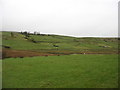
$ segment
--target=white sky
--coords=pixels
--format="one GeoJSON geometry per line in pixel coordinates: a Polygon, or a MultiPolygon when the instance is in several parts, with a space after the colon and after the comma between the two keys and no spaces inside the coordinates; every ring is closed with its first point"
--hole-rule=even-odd
{"type": "MultiPolygon", "coordinates": [[[[3,7],[0,13],[1,13],[0,17],[3,14],[3,26],[2,30],[11,31],[22,31],[24,30],[32,32],[37,31],[44,33],[69,35],[76,36],[109,36],[107,37],[113,36],[117,36],[118,34],[118,1],[120,0],[0,0],[0,2],[3,7]]],[[[2,19],[2,18],[0,18],[1,21],[2,19]]]]}

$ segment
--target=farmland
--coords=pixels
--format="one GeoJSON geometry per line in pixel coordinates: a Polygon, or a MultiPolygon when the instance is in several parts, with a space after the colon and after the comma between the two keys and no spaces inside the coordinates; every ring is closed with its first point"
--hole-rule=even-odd
{"type": "Polygon", "coordinates": [[[2,64],[3,72],[2,70],[3,76],[2,78],[3,82],[3,88],[117,88],[118,86],[118,54],[119,54],[118,50],[119,50],[118,46],[119,42],[118,38],[108,38],[80,37],[82,38],[57,35],[47,34],[34,34],[23,32],[2,32],[2,43],[0,43],[2,47],[2,64]]]}

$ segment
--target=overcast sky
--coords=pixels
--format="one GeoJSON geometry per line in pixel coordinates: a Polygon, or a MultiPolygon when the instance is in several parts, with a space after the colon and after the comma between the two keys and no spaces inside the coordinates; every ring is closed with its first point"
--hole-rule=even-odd
{"type": "MultiPolygon", "coordinates": [[[[42,33],[59,34],[77,36],[107,36],[109,37],[118,35],[118,1],[120,0],[0,0],[1,5],[0,7],[2,6],[2,9],[0,8],[1,14],[0,17],[3,15],[3,20],[2,24],[3,28],[0,30],[13,31],[24,31],[24,30],[32,32],[37,31],[41,32],[42,33]]],[[[0,18],[0,20],[2,20],[2,18],[0,18]]]]}

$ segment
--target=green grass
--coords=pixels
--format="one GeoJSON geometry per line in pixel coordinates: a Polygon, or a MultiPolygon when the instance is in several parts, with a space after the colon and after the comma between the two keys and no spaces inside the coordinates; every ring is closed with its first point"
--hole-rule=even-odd
{"type": "Polygon", "coordinates": [[[4,59],[2,64],[3,66],[3,88],[117,88],[118,86],[118,55],[65,55],[63,56],[53,56],[43,57],[45,56],[39,57],[35,57],[17,58],[12,58],[4,59]]]}
{"type": "Polygon", "coordinates": [[[46,36],[36,35],[30,35],[29,39],[31,39],[31,38],[38,42],[39,43],[34,43],[24,38],[25,36],[19,33],[15,32],[13,32],[14,36],[15,37],[12,37],[10,32],[2,32],[3,41],[2,44],[8,46],[9,46],[13,49],[18,50],[37,50],[46,49],[53,50],[57,48],[52,45],[56,45],[60,46],[56,49],[62,50],[66,50],[66,49],[70,51],[79,50],[89,49],[87,50],[89,51],[93,51],[98,49],[98,50],[100,49],[104,51],[104,52],[108,50],[108,48],[111,52],[116,51],[117,51],[118,47],[118,42],[117,38],[78,38],[65,36],[53,35],[46,36]],[[102,46],[107,46],[107,48],[101,47],[102,46]]]}
{"type": "MultiPolygon", "coordinates": [[[[3,88],[117,88],[118,86],[118,59],[117,54],[107,55],[98,55],[94,54],[96,55],[71,55],[57,56],[53,56],[43,57],[45,56],[37,57],[13,58],[8,58],[3,60],[3,88]]],[[[1,45],[10,46],[12,50],[26,50],[49,53],[59,53],[63,54],[70,53],[92,52],[99,53],[103,52],[104,53],[113,52],[111,53],[116,53],[118,49],[118,39],[116,38],[89,38],[91,37],[83,38],[78,38],[65,36],[55,35],[31,35],[26,40],[24,35],[17,32],[13,32],[13,37],[11,33],[12,32],[2,32],[2,41],[1,45]],[[34,43],[31,41],[33,39],[38,43],[34,43]],[[55,47],[52,45],[57,45],[60,47],[55,47]]],[[[1,36],[1,31],[0,34],[1,36]]]]}
{"type": "Polygon", "coordinates": [[[0,58],[0,89],[2,89],[2,60],[0,58]]]}

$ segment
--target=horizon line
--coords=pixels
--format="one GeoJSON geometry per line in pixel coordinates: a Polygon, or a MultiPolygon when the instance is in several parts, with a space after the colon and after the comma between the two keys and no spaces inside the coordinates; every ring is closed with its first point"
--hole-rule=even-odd
{"type": "MultiPolygon", "coordinates": [[[[77,36],[73,35],[68,35],[64,34],[52,33],[42,33],[42,32],[39,34],[45,34],[54,35],[58,35],[67,36],[80,38],[78,37],[82,38],[80,37],[93,37],[96,38],[94,37],[100,38],[98,37],[103,38],[120,38],[119,34],[118,36],[79,36],[75,35],[77,36]]],[[[4,30],[0,31],[1,32],[26,32],[24,31],[11,31],[4,30]]],[[[38,31],[31,32],[29,31],[25,31],[31,33],[37,32],[38,31]]]]}

